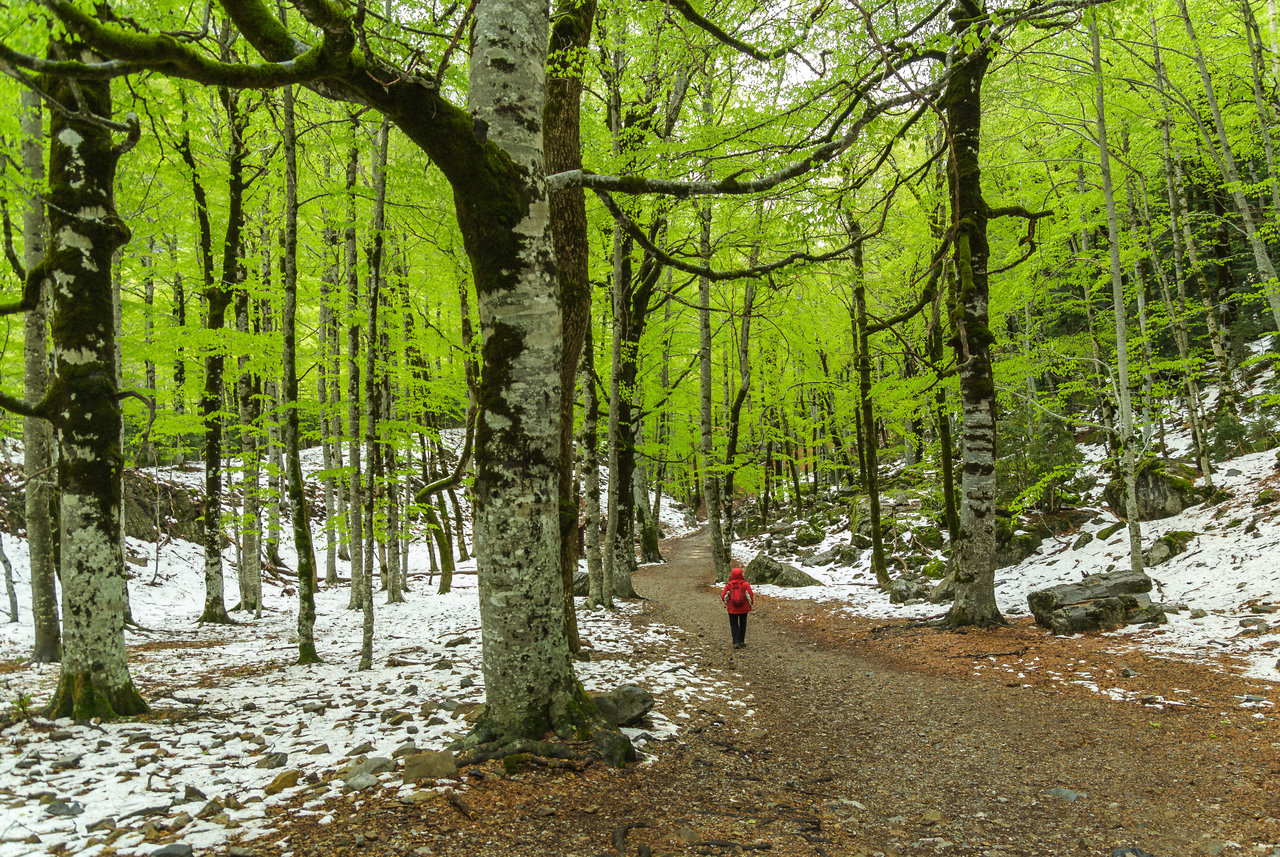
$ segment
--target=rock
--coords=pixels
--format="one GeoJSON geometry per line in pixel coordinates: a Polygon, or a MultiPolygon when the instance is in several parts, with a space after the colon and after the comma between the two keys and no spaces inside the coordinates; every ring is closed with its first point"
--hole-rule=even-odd
{"type": "Polygon", "coordinates": [[[330,753],[330,748],[327,743],[323,743],[314,747],[308,751],[308,754],[313,755],[321,755],[330,753]]]}
{"type": "Polygon", "coordinates": [[[1117,532],[1126,527],[1125,522],[1120,521],[1100,529],[1097,536],[1099,540],[1104,541],[1108,540],[1113,535],[1117,532]]]}
{"type": "Polygon", "coordinates": [[[472,638],[463,635],[444,643],[444,648],[454,648],[462,645],[466,645],[472,643],[472,638]]]}
{"type": "Polygon", "coordinates": [[[589,593],[589,576],[587,572],[579,571],[575,571],[573,578],[573,592],[576,597],[586,597],[589,593]]]}
{"type": "Polygon", "coordinates": [[[265,755],[255,764],[254,768],[265,769],[276,769],[284,767],[288,761],[288,757],[286,753],[280,752],[273,752],[265,755]]]}
{"type": "Polygon", "coordinates": [[[45,805],[44,810],[46,814],[58,817],[72,817],[80,815],[84,812],[84,808],[79,802],[70,801],[55,800],[45,805]]]}
{"type": "Polygon", "coordinates": [[[1190,613],[1190,619],[1203,619],[1208,617],[1208,612],[1201,608],[1193,608],[1190,613]]]}
{"type": "Polygon", "coordinates": [[[148,857],[192,857],[193,853],[193,848],[189,843],[173,842],[162,846],[150,852],[148,857]]]}
{"type": "Polygon", "coordinates": [[[806,547],[815,545],[822,541],[825,535],[820,528],[810,525],[805,525],[797,529],[794,538],[796,544],[801,547],[806,547]]]}
{"type": "Polygon", "coordinates": [[[918,579],[903,577],[891,579],[888,589],[891,604],[904,604],[925,599],[929,597],[932,588],[926,583],[918,579]]]}
{"type": "Polygon", "coordinates": [[[300,771],[292,769],[280,773],[269,784],[264,787],[265,794],[270,795],[275,795],[285,790],[296,786],[300,776],[300,771]]]}
{"type": "Polygon", "coordinates": [[[187,784],[184,788],[184,794],[182,802],[188,802],[203,801],[207,800],[207,796],[198,788],[187,784]]]}
{"type": "Polygon", "coordinates": [[[404,743],[393,751],[391,755],[391,759],[401,758],[415,754],[419,751],[414,742],[411,740],[404,743]]]}
{"type": "MultiPolygon", "coordinates": [[[[459,683],[460,689],[467,689],[475,686],[475,681],[473,677],[469,675],[462,677],[459,683]]],[[[587,654],[584,649],[578,653],[581,654],[587,654]]]]}
{"type": "Polygon", "coordinates": [[[925,811],[922,815],[921,821],[924,826],[932,826],[941,823],[945,817],[941,811],[934,809],[925,811]]]}
{"type": "Polygon", "coordinates": [[[1149,622],[1162,623],[1168,621],[1160,605],[1152,603],[1147,595],[1152,587],[1151,579],[1144,574],[1136,575],[1127,569],[1096,575],[1087,575],[1078,583],[1060,585],[1033,592],[1028,597],[1028,603],[1037,623],[1061,635],[1098,630],[1112,630],[1126,625],[1149,622]]]}
{"type": "Polygon", "coordinates": [[[837,552],[835,548],[824,551],[802,560],[801,565],[805,567],[813,567],[824,566],[833,563],[836,559],[837,552]]]}
{"type": "Polygon", "coordinates": [[[224,807],[223,803],[215,798],[207,802],[195,816],[199,820],[207,820],[212,818],[223,811],[224,807]]]}
{"type": "Polygon", "coordinates": [[[1267,620],[1257,617],[1248,617],[1243,619],[1239,620],[1239,626],[1243,628],[1260,627],[1267,627],[1267,620]]]}
{"type": "Polygon", "coordinates": [[[70,730],[64,729],[55,729],[48,733],[48,740],[53,741],[59,741],[68,740],[75,736],[73,734],[70,730]]]}
{"type": "Polygon", "coordinates": [[[1072,544],[1072,550],[1079,550],[1094,540],[1093,534],[1084,531],[1072,544]]]}
{"type": "Polygon", "coordinates": [[[632,726],[640,722],[656,703],[652,694],[642,688],[632,685],[622,685],[607,693],[591,695],[602,717],[615,726],[632,726]]]}
{"type": "Polygon", "coordinates": [[[87,824],[85,828],[86,832],[93,832],[99,830],[109,830],[113,829],[117,826],[117,822],[115,816],[108,816],[94,822],[87,824]]]}
{"type": "Polygon", "coordinates": [[[364,742],[353,748],[346,754],[348,757],[352,757],[367,754],[373,751],[374,747],[370,742],[364,742]]]}
{"type": "Polygon", "coordinates": [[[1128,678],[1137,677],[1138,675],[1137,671],[1127,667],[1120,670],[1120,676],[1128,678]]]}
{"type": "Polygon", "coordinates": [[[916,542],[923,547],[930,550],[941,550],[943,546],[944,542],[943,534],[941,529],[933,528],[917,528],[913,533],[916,542]]]}
{"type": "Polygon", "coordinates": [[[798,586],[817,585],[818,581],[800,570],[771,558],[762,552],[756,555],[743,571],[748,582],[755,584],[772,584],[784,586],[798,586]]]}
{"type": "Polygon", "coordinates": [[[1189,543],[1199,534],[1185,531],[1172,531],[1157,539],[1144,553],[1144,559],[1147,566],[1158,566],[1174,556],[1184,552],[1189,543]]]}
{"type": "Polygon", "coordinates": [[[951,575],[947,575],[934,586],[930,591],[927,599],[932,603],[938,604],[953,601],[955,596],[955,588],[954,579],[951,575]]]}
{"type": "Polygon", "coordinates": [[[393,727],[399,726],[409,722],[413,721],[414,717],[412,713],[404,712],[399,712],[390,717],[388,721],[388,724],[393,727]]]}
{"type": "Polygon", "coordinates": [[[1154,857],[1156,856],[1140,848],[1134,847],[1128,847],[1124,848],[1117,848],[1112,851],[1111,857],[1154,857]]]}
{"type": "Polygon", "coordinates": [[[229,857],[254,857],[255,851],[250,847],[239,845],[234,845],[229,847],[228,852],[229,857]]]}
{"type": "Polygon", "coordinates": [[[361,773],[347,777],[344,781],[344,791],[349,792],[360,791],[377,786],[379,782],[375,776],[365,773],[361,773]]]}
{"type": "Polygon", "coordinates": [[[192,822],[192,816],[188,813],[183,812],[174,817],[169,824],[169,832],[177,832],[184,828],[192,822]]]}
{"type": "Polygon", "coordinates": [[[377,775],[395,770],[395,763],[389,758],[375,756],[354,764],[344,778],[348,778],[362,774],[377,775]]]}
{"type": "Polygon", "coordinates": [[[403,773],[403,781],[407,783],[448,778],[454,778],[457,774],[457,770],[453,752],[447,751],[418,753],[408,756],[405,760],[405,765],[403,773]]]}
{"type": "Polygon", "coordinates": [[[925,563],[921,570],[922,574],[926,577],[933,580],[941,580],[947,577],[948,569],[947,562],[939,558],[932,558],[925,563]]]}
{"type": "MultiPolygon", "coordinates": [[[[1183,462],[1164,458],[1148,458],[1139,465],[1136,476],[1135,492],[1139,521],[1146,521],[1166,518],[1178,514],[1185,509],[1202,501],[1203,497],[1193,484],[1199,473],[1195,468],[1183,462]]],[[[1113,480],[1104,488],[1103,497],[1117,514],[1124,514],[1123,484],[1121,480],[1113,480]]]]}
{"type": "Polygon", "coordinates": [[[1069,802],[1073,802],[1078,799],[1088,797],[1087,793],[1074,791],[1063,787],[1054,787],[1044,791],[1043,794],[1047,796],[1063,800],[1069,802]]]}
{"type": "Polygon", "coordinates": [[[1005,542],[997,547],[995,558],[995,568],[1001,568],[1016,565],[1034,554],[1044,542],[1040,536],[1030,533],[1019,533],[1012,536],[1005,542]]]}
{"type": "Polygon", "coordinates": [[[701,835],[695,830],[689,827],[680,827],[675,831],[675,836],[682,844],[689,845],[701,841],[701,835]]]}
{"type": "Polygon", "coordinates": [[[454,666],[454,662],[446,658],[442,658],[432,665],[432,669],[437,671],[452,670],[454,666]]]}
{"type": "Polygon", "coordinates": [[[302,708],[303,713],[312,714],[323,714],[326,710],[326,704],[319,702],[310,702],[303,705],[302,708]]]}

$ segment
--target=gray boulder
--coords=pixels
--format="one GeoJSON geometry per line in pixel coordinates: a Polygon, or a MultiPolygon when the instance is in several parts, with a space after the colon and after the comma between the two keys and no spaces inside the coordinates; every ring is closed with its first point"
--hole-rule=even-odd
{"type": "Polygon", "coordinates": [[[928,599],[932,587],[925,581],[913,578],[899,577],[891,580],[888,589],[891,603],[901,604],[928,599]]]}
{"type": "Polygon", "coordinates": [[[797,568],[780,562],[760,552],[744,570],[744,575],[750,584],[770,584],[788,587],[796,587],[820,585],[819,581],[797,568]]]}
{"type": "MultiPolygon", "coordinates": [[[[1199,473],[1194,467],[1174,459],[1152,458],[1141,463],[1136,475],[1135,492],[1139,520],[1144,521],[1171,517],[1202,501],[1201,493],[1193,484],[1199,473]]],[[[1103,497],[1117,515],[1123,515],[1125,510],[1123,486],[1121,480],[1113,480],[1104,488],[1103,497]]]]}
{"type": "Polygon", "coordinates": [[[586,572],[576,571],[573,577],[573,592],[575,596],[582,597],[588,596],[589,592],[589,577],[586,572]]]}
{"type": "Polygon", "coordinates": [[[607,693],[591,694],[601,716],[614,726],[633,726],[640,722],[653,707],[656,701],[652,694],[642,688],[632,685],[622,685],[607,693]]]}
{"type": "Polygon", "coordinates": [[[1152,580],[1144,574],[1134,575],[1131,570],[1125,569],[1103,574],[1085,576],[1080,582],[1051,587],[1031,593],[1028,597],[1028,603],[1036,622],[1058,634],[1070,634],[1089,631],[1110,630],[1137,623],[1165,623],[1167,619],[1161,605],[1152,603],[1148,595],[1152,587],[1152,580]]]}

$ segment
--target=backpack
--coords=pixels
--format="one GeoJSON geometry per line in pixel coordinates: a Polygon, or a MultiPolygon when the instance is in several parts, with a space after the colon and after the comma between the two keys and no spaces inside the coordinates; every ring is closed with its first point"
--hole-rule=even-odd
{"type": "Polygon", "coordinates": [[[728,596],[728,606],[733,609],[741,609],[748,606],[749,602],[746,593],[744,584],[735,581],[734,583],[730,584],[730,590],[728,596]]]}

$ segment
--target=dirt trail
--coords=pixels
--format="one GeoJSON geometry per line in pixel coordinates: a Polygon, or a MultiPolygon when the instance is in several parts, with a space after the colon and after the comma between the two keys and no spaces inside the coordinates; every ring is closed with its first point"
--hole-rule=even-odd
{"type": "MultiPolygon", "coordinates": [[[[695,711],[675,746],[663,745],[654,764],[619,772],[592,766],[577,775],[545,770],[510,779],[490,772],[465,793],[475,817],[463,818],[454,807],[427,805],[407,813],[389,805],[378,823],[389,825],[379,842],[412,841],[422,854],[495,854],[603,855],[767,853],[840,857],[911,855],[1111,855],[1114,849],[1136,847],[1158,857],[1204,854],[1271,855],[1256,845],[1280,840],[1273,814],[1280,815],[1274,778],[1264,760],[1246,757],[1236,745],[1214,739],[1211,712],[1156,713],[1135,704],[908,670],[862,654],[851,644],[831,645],[782,621],[786,606],[762,601],[749,619],[746,650],[731,649],[727,619],[712,589],[709,549],[702,536],[664,544],[668,564],[643,570],[634,579],[650,617],[687,630],[692,662],[724,673],[746,705],[695,711]]],[[[334,847],[337,823],[323,837],[329,853],[370,853],[334,847]]],[[[304,835],[293,838],[296,854],[311,853],[304,835]]]]}

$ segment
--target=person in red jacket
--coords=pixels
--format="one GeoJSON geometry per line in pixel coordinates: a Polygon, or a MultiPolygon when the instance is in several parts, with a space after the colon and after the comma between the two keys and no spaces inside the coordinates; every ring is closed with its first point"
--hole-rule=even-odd
{"type": "Polygon", "coordinates": [[[721,599],[728,609],[732,639],[734,648],[744,648],[747,615],[753,608],[754,594],[749,583],[745,579],[742,568],[733,568],[729,580],[722,590],[721,599]]]}

